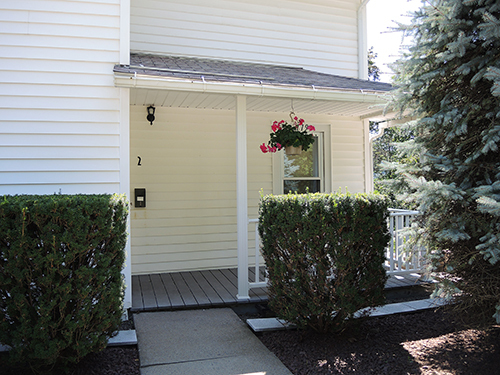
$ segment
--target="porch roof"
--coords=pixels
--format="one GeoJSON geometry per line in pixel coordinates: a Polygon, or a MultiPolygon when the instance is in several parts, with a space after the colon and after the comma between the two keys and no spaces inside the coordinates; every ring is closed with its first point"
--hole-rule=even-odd
{"type": "Polygon", "coordinates": [[[383,96],[393,88],[390,84],[321,73],[296,67],[175,56],[132,53],[130,57],[130,65],[115,65],[114,70],[116,86],[133,88],[131,98],[131,105],[174,106],[196,108],[235,109],[234,95],[247,95],[250,99],[246,109],[250,111],[289,111],[292,98],[295,111],[302,113],[317,113],[365,118],[380,114],[387,99],[383,96]]]}

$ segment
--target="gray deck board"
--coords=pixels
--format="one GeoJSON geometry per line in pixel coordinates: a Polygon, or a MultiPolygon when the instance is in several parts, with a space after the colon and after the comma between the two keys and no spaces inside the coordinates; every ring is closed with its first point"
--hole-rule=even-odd
{"type": "Polygon", "coordinates": [[[133,276],[132,279],[132,309],[138,309],[140,310],[144,308],[143,300],[142,297],[142,293],[139,278],[138,276],[133,276]]]}
{"type": "Polygon", "coordinates": [[[185,306],[193,306],[197,305],[197,304],[196,300],[185,281],[180,273],[172,273],[171,275],[173,280],[179,291],[185,306]]]}
{"type": "MultiPolygon", "coordinates": [[[[211,274],[217,279],[219,283],[221,283],[230,294],[235,297],[237,294],[237,286],[231,282],[231,280],[226,277],[222,270],[210,270],[211,274]]],[[[236,281],[236,278],[233,279],[236,281]]]]}
{"type": "Polygon", "coordinates": [[[156,299],[157,304],[158,308],[169,308],[171,307],[171,303],[164,285],[159,274],[152,274],[151,276],[150,274],[151,283],[155,293],[156,299]]]}
{"type": "Polygon", "coordinates": [[[217,271],[224,275],[228,281],[228,283],[234,287],[237,293],[237,277],[232,271],[231,273],[231,269],[222,269],[217,271]]]}
{"type": "Polygon", "coordinates": [[[171,307],[174,308],[178,308],[185,307],[184,301],[183,301],[177,288],[172,278],[172,274],[161,274],[160,276],[162,280],[171,303],[171,307]]]}
{"type": "MultiPolygon", "coordinates": [[[[161,309],[166,310],[188,308],[197,308],[233,305],[243,303],[260,303],[268,301],[267,288],[252,288],[249,292],[250,300],[240,302],[237,298],[238,283],[237,278],[237,268],[226,269],[144,275],[132,276],[132,311],[148,311],[161,309]]],[[[386,288],[395,288],[421,284],[425,282],[420,279],[420,275],[410,274],[402,276],[391,276],[386,283],[386,288]]],[[[254,282],[254,269],[249,269],[249,275],[250,281],[254,282]]],[[[262,268],[260,280],[264,281],[264,273],[262,268]]]]}
{"type": "Polygon", "coordinates": [[[389,278],[386,284],[386,288],[403,287],[408,286],[414,284],[414,283],[410,281],[407,277],[401,276],[394,276],[389,278]]]}
{"type": "Polygon", "coordinates": [[[209,300],[212,305],[221,305],[224,303],[223,302],[221,298],[215,290],[206,279],[203,274],[207,272],[208,271],[193,271],[192,274],[194,278],[195,279],[206,294],[209,300]]]}
{"type": "Polygon", "coordinates": [[[220,297],[225,304],[230,304],[236,302],[236,300],[235,296],[231,295],[228,291],[217,279],[210,271],[203,273],[204,276],[220,297]]]}
{"type": "Polygon", "coordinates": [[[238,279],[231,274],[228,278],[227,272],[223,272],[227,270],[211,270],[212,274],[226,289],[231,295],[236,296],[238,293],[238,279]]]}
{"type": "Polygon", "coordinates": [[[139,277],[144,305],[144,309],[157,309],[158,307],[153,287],[151,282],[150,275],[140,275],[139,277]]]}
{"type": "Polygon", "coordinates": [[[199,306],[202,307],[210,306],[211,302],[201,286],[197,282],[191,272],[184,272],[180,274],[182,275],[187,285],[190,289],[194,296],[199,306]]]}

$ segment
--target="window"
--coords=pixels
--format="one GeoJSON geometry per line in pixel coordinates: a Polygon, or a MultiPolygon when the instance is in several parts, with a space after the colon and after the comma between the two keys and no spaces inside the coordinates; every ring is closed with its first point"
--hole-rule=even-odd
{"type": "Polygon", "coordinates": [[[330,173],[331,166],[330,135],[330,126],[323,125],[315,126],[317,131],[314,134],[315,138],[315,142],[307,151],[303,151],[300,155],[285,155],[284,151],[274,154],[273,165],[273,194],[286,194],[290,192],[305,193],[308,191],[312,193],[319,192],[330,192],[331,188],[330,173]]]}
{"type": "Polygon", "coordinates": [[[322,133],[315,134],[315,142],[307,151],[303,151],[300,155],[283,155],[283,194],[294,193],[304,193],[309,192],[314,193],[324,191],[323,182],[323,158],[319,156],[322,155],[322,133]]]}

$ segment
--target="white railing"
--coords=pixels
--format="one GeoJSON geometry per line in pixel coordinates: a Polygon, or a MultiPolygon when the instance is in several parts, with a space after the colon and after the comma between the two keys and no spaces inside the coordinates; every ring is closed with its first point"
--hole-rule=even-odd
{"type": "MultiPolygon", "coordinates": [[[[388,275],[398,275],[423,272],[425,250],[421,250],[410,252],[403,247],[409,238],[405,231],[411,224],[412,218],[420,213],[418,211],[414,211],[395,209],[389,209],[390,213],[389,220],[389,230],[391,234],[391,238],[389,245],[386,249],[386,258],[385,265],[388,275]]],[[[258,231],[258,219],[250,219],[249,224],[255,224],[255,244],[254,261],[249,260],[249,264],[254,264],[255,270],[255,276],[253,281],[248,281],[249,289],[254,288],[259,288],[267,286],[268,279],[261,280],[260,273],[261,267],[266,267],[260,252],[260,239],[258,231]]]]}
{"type": "Polygon", "coordinates": [[[266,287],[268,283],[268,278],[266,277],[261,282],[260,271],[261,266],[265,267],[265,263],[263,259],[261,261],[260,244],[260,237],[258,231],[258,227],[259,219],[250,219],[249,224],[255,223],[255,250],[254,254],[255,254],[254,258],[255,262],[254,269],[255,274],[254,276],[254,280],[249,282],[249,289],[253,288],[266,287]]]}
{"type": "Polygon", "coordinates": [[[418,273],[423,272],[424,262],[424,256],[425,250],[419,249],[410,252],[405,246],[409,239],[406,228],[410,227],[412,220],[419,212],[415,211],[396,209],[389,209],[390,213],[389,222],[389,230],[391,235],[391,239],[389,245],[386,249],[386,257],[385,266],[389,275],[396,275],[412,273],[418,273]]]}

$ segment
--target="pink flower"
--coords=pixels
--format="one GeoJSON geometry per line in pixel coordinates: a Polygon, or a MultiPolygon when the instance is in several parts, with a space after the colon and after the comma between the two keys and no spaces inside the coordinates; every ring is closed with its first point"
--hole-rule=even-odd
{"type": "Polygon", "coordinates": [[[272,131],[275,132],[280,129],[282,128],[278,125],[277,124],[273,124],[272,127],[272,131]]]}
{"type": "Polygon", "coordinates": [[[281,150],[283,148],[281,144],[280,143],[276,143],[276,146],[278,150],[281,150]]]}
{"type": "Polygon", "coordinates": [[[283,120],[281,120],[278,124],[279,125],[281,125],[286,122],[283,120]]]}
{"type": "Polygon", "coordinates": [[[305,121],[304,119],[300,119],[299,122],[300,125],[303,125],[305,121]]]}
{"type": "Polygon", "coordinates": [[[297,115],[296,117],[295,115],[294,120],[297,121],[298,119],[297,115]]]}
{"type": "Polygon", "coordinates": [[[315,127],[311,125],[310,124],[307,128],[307,130],[311,131],[315,131],[315,127]]]}
{"type": "Polygon", "coordinates": [[[278,150],[277,149],[274,145],[273,147],[269,147],[269,152],[274,153],[278,150]]]}
{"type": "Polygon", "coordinates": [[[261,146],[260,144],[260,148],[263,153],[267,153],[268,151],[268,146],[264,145],[266,144],[264,142],[261,146]]]}

